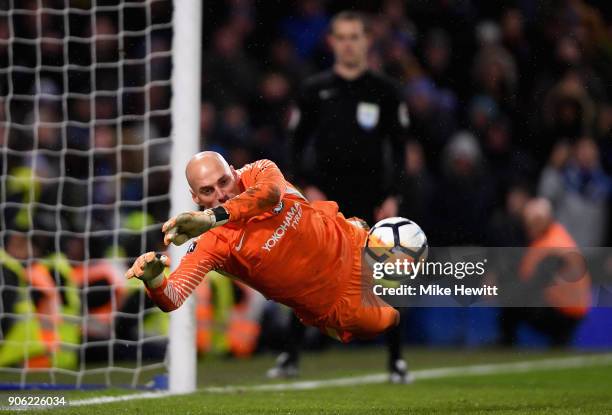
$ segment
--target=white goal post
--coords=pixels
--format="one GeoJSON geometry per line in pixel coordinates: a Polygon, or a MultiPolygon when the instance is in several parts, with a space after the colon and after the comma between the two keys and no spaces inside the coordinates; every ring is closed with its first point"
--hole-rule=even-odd
{"type": "MultiPolygon", "coordinates": [[[[201,50],[202,0],[174,0],[173,68],[172,81],[173,96],[172,103],[172,137],[173,141],[171,161],[171,216],[194,208],[193,203],[189,197],[184,171],[189,158],[199,151],[201,60],[201,50]]],[[[191,295],[179,309],[171,313],[169,347],[169,390],[175,393],[188,393],[194,391],[196,386],[196,372],[197,366],[196,349],[195,298],[191,295]]],[[[171,245],[170,256],[173,261],[172,267],[176,267],[185,250],[171,245]]]]}

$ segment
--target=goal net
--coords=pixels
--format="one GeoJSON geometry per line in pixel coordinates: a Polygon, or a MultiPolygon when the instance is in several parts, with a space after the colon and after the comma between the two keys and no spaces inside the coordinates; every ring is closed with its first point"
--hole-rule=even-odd
{"type": "Polygon", "coordinates": [[[0,321],[0,387],[9,388],[48,384],[72,387],[125,385],[133,387],[150,384],[158,374],[166,372],[169,318],[149,301],[139,281],[127,282],[122,275],[138,254],[163,249],[160,226],[170,215],[171,129],[173,5],[171,0],[0,0],[0,235],[0,321]]]}

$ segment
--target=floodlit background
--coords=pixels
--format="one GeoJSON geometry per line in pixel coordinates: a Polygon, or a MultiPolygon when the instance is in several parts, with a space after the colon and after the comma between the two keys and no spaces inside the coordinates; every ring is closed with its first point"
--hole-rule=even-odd
{"type": "MultiPolygon", "coordinates": [[[[333,56],[325,39],[332,15],[346,9],[362,11],[370,17],[372,44],[368,65],[398,82],[410,114],[399,215],[415,220],[427,234],[429,246],[524,246],[527,241],[520,215],[527,200],[538,195],[550,199],[557,219],[581,247],[606,247],[612,242],[612,5],[605,1],[421,1],[228,0],[203,2],[201,148],[221,152],[236,168],[260,158],[271,158],[297,185],[304,185],[291,162],[289,118],[303,80],[332,66],[333,56]]],[[[122,1],[0,0],[0,187],[2,248],[35,275],[25,287],[30,303],[59,301],[74,318],[64,362],[45,360],[43,339],[25,356],[7,346],[19,279],[9,280],[9,262],[3,257],[0,357],[0,382],[24,384],[23,366],[40,369],[27,382],[142,385],[164,370],[168,316],[158,313],[138,284],[131,286],[121,279],[125,269],[142,251],[163,249],[160,226],[168,217],[171,137],[172,1],[122,1]],[[65,368],[50,376],[45,370],[56,364],[65,368]],[[49,259],[58,252],[66,256],[58,263],[49,259]]],[[[578,350],[599,351],[612,349],[612,309],[597,304],[610,304],[612,296],[604,290],[573,333],[567,350],[548,353],[551,339],[524,325],[519,328],[516,349],[487,350],[500,344],[500,308],[415,308],[403,313],[402,330],[409,367],[421,370],[433,367],[567,357],[578,350]]],[[[263,299],[247,287],[216,276],[197,291],[199,385],[259,384],[287,338],[288,309],[263,299]]],[[[304,364],[305,379],[361,376],[385,370],[383,340],[340,346],[311,329],[306,334],[304,364]]],[[[548,406],[563,411],[564,403],[549,397],[574,387],[567,372],[563,386],[554,384],[554,376],[531,380],[551,393],[533,397],[527,387],[506,403],[506,409],[532,398],[534,412],[548,406]]],[[[461,382],[424,380],[422,411],[453,406],[448,401],[437,406],[436,388],[460,399],[461,382]]],[[[361,386],[372,394],[370,401],[350,410],[376,410],[381,401],[393,402],[398,393],[361,386]]],[[[574,400],[600,411],[605,405],[605,392],[596,386],[574,400]]],[[[492,397],[525,378],[513,375],[494,379],[492,397]]],[[[241,408],[220,405],[221,410],[266,410],[265,397],[241,408]]],[[[39,307],[35,319],[42,332],[50,313],[39,307]]],[[[303,408],[299,398],[274,404],[289,410],[303,408]]],[[[587,379],[606,371],[596,367],[575,375],[587,379]]],[[[333,393],[324,396],[320,410],[335,407],[333,393]]],[[[305,152],[304,165],[316,171],[317,163],[305,152]]],[[[406,408],[417,396],[396,404],[406,408]]],[[[339,206],[350,217],[351,206],[339,206]]]]}

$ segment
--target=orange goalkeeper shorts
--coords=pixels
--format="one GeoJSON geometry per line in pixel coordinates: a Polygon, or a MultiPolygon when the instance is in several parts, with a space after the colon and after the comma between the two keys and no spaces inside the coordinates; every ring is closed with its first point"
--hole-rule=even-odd
{"type": "Polygon", "coordinates": [[[338,220],[346,222],[347,230],[353,235],[355,261],[354,261],[351,274],[345,280],[340,296],[329,312],[314,324],[325,333],[345,343],[355,338],[364,339],[372,338],[399,324],[399,312],[373,293],[373,284],[371,280],[362,277],[361,260],[362,248],[368,232],[348,223],[340,213],[338,220]]]}

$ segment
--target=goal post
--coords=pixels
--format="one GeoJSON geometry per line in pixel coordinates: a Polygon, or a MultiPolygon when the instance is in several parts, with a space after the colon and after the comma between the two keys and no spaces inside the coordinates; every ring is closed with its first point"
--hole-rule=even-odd
{"type": "MultiPolygon", "coordinates": [[[[202,0],[0,0],[0,390],[43,387],[72,388],[115,386],[162,388],[167,384],[173,393],[186,393],[196,389],[195,303],[191,298],[176,312],[165,314],[150,301],[140,280],[125,280],[124,273],[140,253],[163,249],[161,226],[170,216],[194,208],[183,171],[189,158],[199,150],[202,0]]],[[[173,267],[177,266],[184,252],[183,247],[169,247],[173,267]]]]}
{"type": "MultiPolygon", "coordinates": [[[[172,82],[173,95],[172,102],[172,130],[171,183],[170,187],[171,209],[171,216],[195,208],[189,194],[185,177],[185,167],[189,159],[199,151],[201,60],[201,44],[202,0],[175,0],[174,5],[173,67],[172,82]]],[[[195,300],[191,295],[180,308],[171,313],[169,347],[169,390],[174,393],[188,393],[195,390],[197,364],[196,347],[195,300]]],[[[176,267],[180,259],[185,252],[184,248],[171,245],[169,253],[172,260],[172,267],[176,267]]]]}

